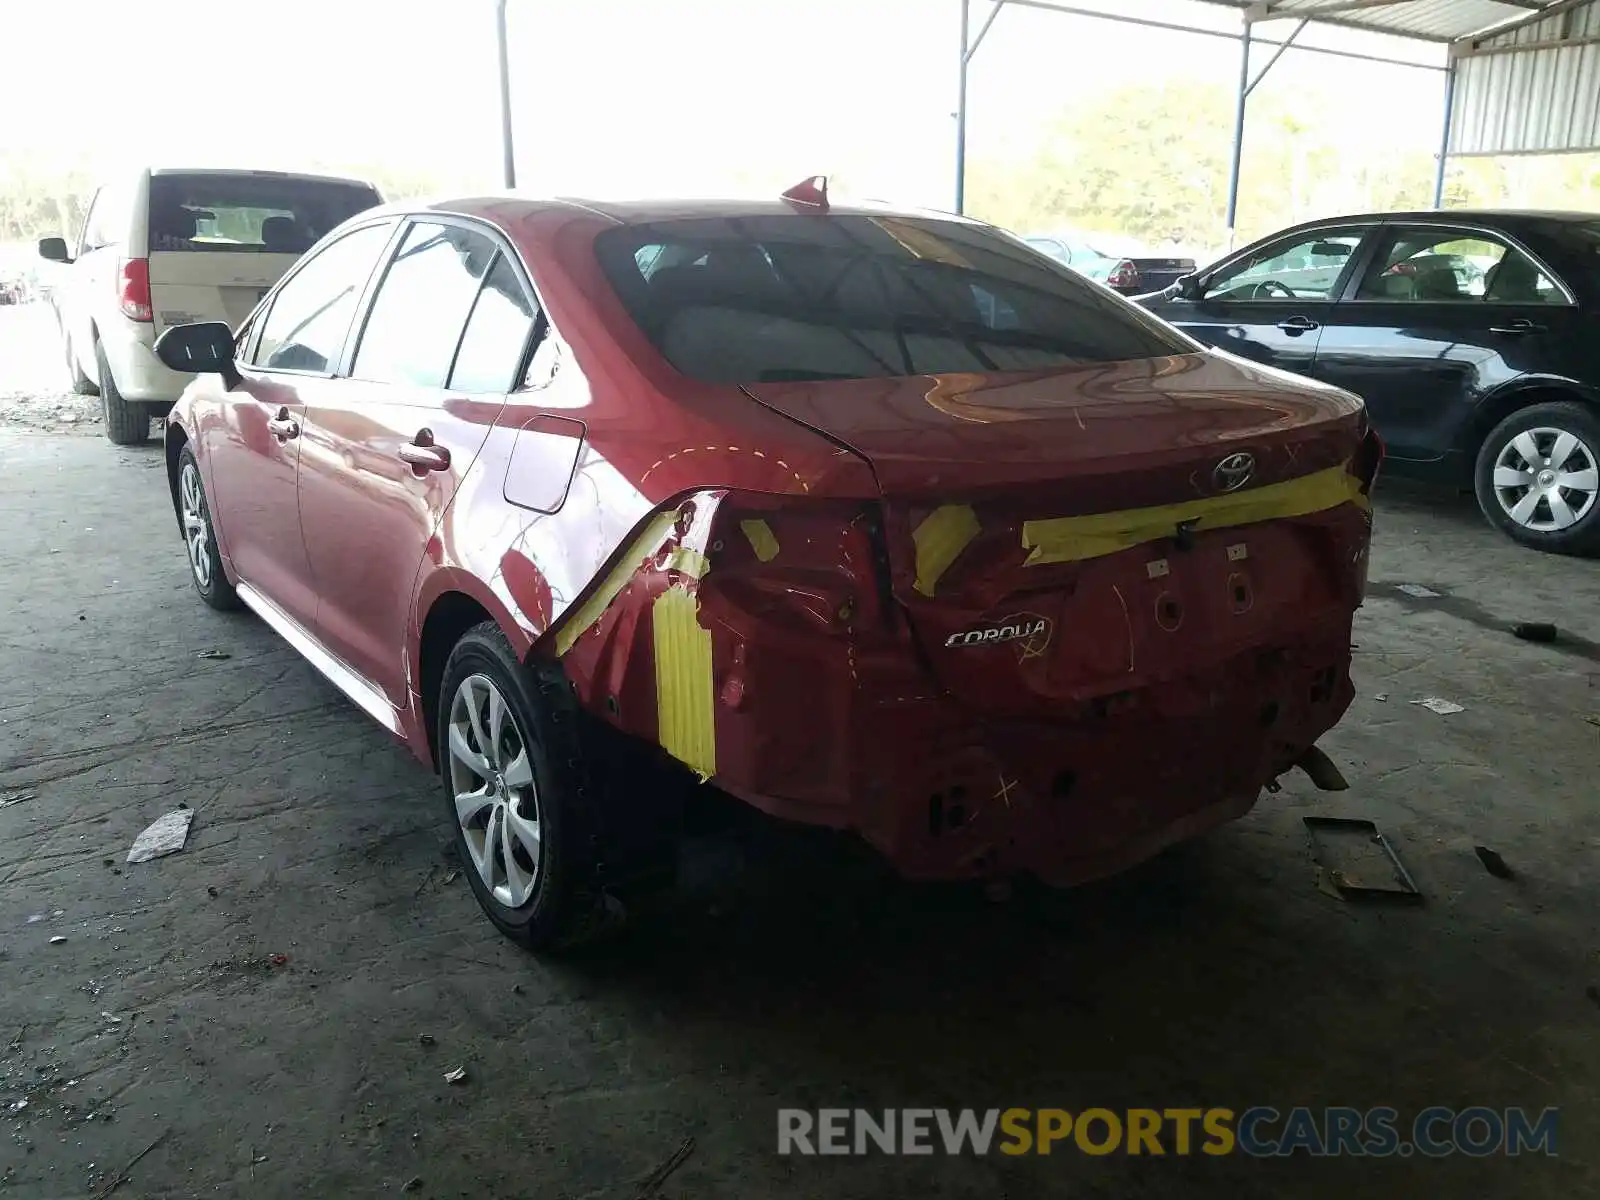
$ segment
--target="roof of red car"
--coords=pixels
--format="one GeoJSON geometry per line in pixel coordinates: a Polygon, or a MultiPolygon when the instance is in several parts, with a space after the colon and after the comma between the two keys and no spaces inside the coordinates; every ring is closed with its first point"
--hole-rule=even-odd
{"type": "MultiPolygon", "coordinates": [[[[796,214],[808,211],[780,200],[667,198],[613,201],[565,197],[541,197],[511,192],[497,194],[391,203],[384,208],[397,212],[430,210],[485,217],[505,217],[510,206],[520,207],[524,213],[561,209],[598,215],[622,224],[646,223],[663,220],[796,214]]],[[[941,212],[869,202],[854,204],[831,204],[826,215],[852,215],[933,218],[968,223],[971,219],[941,212]]]]}

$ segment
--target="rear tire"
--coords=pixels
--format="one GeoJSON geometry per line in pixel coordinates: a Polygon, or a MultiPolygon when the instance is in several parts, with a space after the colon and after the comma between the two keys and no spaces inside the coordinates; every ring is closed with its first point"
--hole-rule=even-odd
{"type": "Polygon", "coordinates": [[[126,400],[117,389],[103,346],[97,341],[95,345],[95,353],[106,435],[114,445],[138,445],[150,440],[150,417],[145,404],[126,400]]]}
{"type": "Polygon", "coordinates": [[[1537,404],[1511,414],[1488,434],[1477,455],[1474,478],[1478,504],[1489,522],[1520,544],[1551,553],[1589,555],[1600,553],[1600,416],[1580,403],[1563,401],[1537,404]]]}
{"type": "Polygon", "coordinates": [[[555,668],[524,667],[496,623],[489,620],[468,631],[454,647],[444,669],[437,709],[437,743],[443,801],[464,873],[484,913],[503,934],[532,951],[551,952],[573,948],[617,927],[619,914],[600,890],[596,792],[591,786],[580,740],[578,711],[569,689],[555,668]]]}

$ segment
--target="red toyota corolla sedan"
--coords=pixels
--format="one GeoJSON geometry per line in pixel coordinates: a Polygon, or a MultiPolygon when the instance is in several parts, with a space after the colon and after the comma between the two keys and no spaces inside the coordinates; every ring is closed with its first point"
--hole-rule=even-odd
{"type": "Polygon", "coordinates": [[[770,202],[597,203],[496,197],[368,210],[325,237],[264,297],[244,326],[176,325],[160,338],[163,362],[201,374],[173,411],[165,440],[173,496],[198,594],[215,608],[246,604],[438,774],[473,891],[501,930],[536,949],[572,944],[612,919],[632,879],[666,858],[675,790],[617,786],[619,748],[644,748],[772,815],[859,832],[908,877],[999,877],[1022,871],[1061,885],[1110,873],[1249,810],[1264,786],[1298,763],[1322,783],[1339,781],[1314,744],[1348,706],[1351,619],[1365,588],[1372,485],[1382,452],[1356,397],[1214,352],[991,227],[949,216],[830,204],[820,180],[770,202]]]}

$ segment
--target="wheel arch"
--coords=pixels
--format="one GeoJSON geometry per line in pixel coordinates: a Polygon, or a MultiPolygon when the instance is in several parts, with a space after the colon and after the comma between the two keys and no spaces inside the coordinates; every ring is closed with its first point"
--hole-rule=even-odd
{"type": "Polygon", "coordinates": [[[1537,404],[1564,402],[1582,404],[1600,417],[1600,391],[1579,382],[1559,376],[1529,376],[1520,377],[1483,398],[1473,411],[1464,428],[1461,445],[1466,474],[1469,481],[1473,478],[1479,453],[1486,438],[1493,429],[1513,413],[1537,404]]]}
{"type": "Polygon", "coordinates": [[[170,493],[175,516],[182,531],[182,517],[178,492],[179,462],[183,448],[191,442],[186,430],[178,422],[168,422],[164,437],[164,453],[170,493]]]}
{"type": "Polygon", "coordinates": [[[423,738],[431,766],[438,766],[437,726],[438,694],[450,652],[464,633],[485,621],[492,621],[502,630],[520,660],[525,658],[533,640],[514,620],[497,597],[476,578],[460,570],[444,569],[434,572],[423,586],[416,609],[418,617],[411,658],[416,665],[413,677],[423,738]]]}

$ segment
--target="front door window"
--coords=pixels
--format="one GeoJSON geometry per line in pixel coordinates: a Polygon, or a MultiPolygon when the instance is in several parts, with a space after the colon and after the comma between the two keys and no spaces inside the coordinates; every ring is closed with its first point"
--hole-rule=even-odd
{"type": "Polygon", "coordinates": [[[1364,235],[1362,230],[1326,231],[1301,236],[1288,243],[1277,242],[1226,267],[1207,282],[1204,298],[1209,301],[1246,302],[1278,302],[1300,300],[1327,301],[1333,299],[1336,286],[1364,235]]]}

